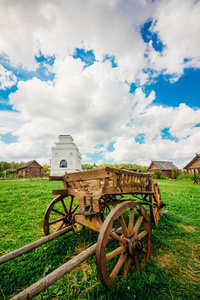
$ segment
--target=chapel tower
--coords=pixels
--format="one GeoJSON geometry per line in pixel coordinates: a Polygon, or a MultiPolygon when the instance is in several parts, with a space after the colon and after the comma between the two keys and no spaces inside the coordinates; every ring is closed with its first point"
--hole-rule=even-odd
{"type": "Polygon", "coordinates": [[[59,138],[59,142],[55,143],[56,144],[52,149],[52,156],[50,172],[50,176],[62,176],[67,173],[78,172],[76,171],[81,171],[81,153],[80,153],[78,148],[75,144],[73,139],[71,135],[59,135],[58,140],[59,138]]]}

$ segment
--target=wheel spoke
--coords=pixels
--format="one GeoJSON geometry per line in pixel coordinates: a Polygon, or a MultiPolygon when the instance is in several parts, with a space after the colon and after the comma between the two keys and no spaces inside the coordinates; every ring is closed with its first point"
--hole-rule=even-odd
{"type": "Polygon", "coordinates": [[[121,225],[123,233],[126,238],[128,238],[128,230],[126,225],[125,222],[123,215],[122,215],[120,216],[119,217],[119,221],[121,225]]]}
{"type": "Polygon", "coordinates": [[[121,268],[125,262],[127,258],[127,254],[121,254],[121,255],[117,263],[112,272],[110,276],[111,280],[115,281],[114,280],[118,274],[121,268]]]}
{"type": "Polygon", "coordinates": [[[53,211],[60,215],[65,216],[65,214],[64,213],[57,210],[53,208],[52,211],[53,211]]]}
{"type": "Polygon", "coordinates": [[[77,204],[73,209],[71,212],[73,214],[79,206],[79,204],[77,204]]]}
{"type": "Polygon", "coordinates": [[[140,240],[148,234],[149,233],[145,230],[143,231],[139,234],[137,236],[139,240],[140,240]]]}
{"type": "Polygon", "coordinates": [[[63,221],[56,230],[57,231],[61,229],[65,222],[63,221]]]}
{"type": "Polygon", "coordinates": [[[130,209],[129,223],[128,226],[129,235],[132,235],[133,233],[133,231],[134,227],[133,229],[134,223],[134,209],[130,209]]]}
{"type": "Polygon", "coordinates": [[[129,256],[125,263],[124,269],[123,278],[125,281],[127,279],[130,266],[132,259],[132,258],[133,257],[129,256]]]}
{"type": "Polygon", "coordinates": [[[61,202],[65,213],[67,213],[68,212],[63,199],[61,199],[61,202]]]}
{"type": "Polygon", "coordinates": [[[141,266],[145,266],[150,256],[151,244],[151,227],[147,213],[140,204],[136,204],[129,200],[130,201],[125,201],[119,204],[110,212],[102,226],[97,242],[96,255],[97,270],[100,280],[105,286],[110,287],[116,283],[116,279],[123,276],[124,280],[128,278],[128,273],[133,269],[135,273],[140,270],[141,266]],[[116,246],[109,251],[106,245],[112,240],[116,246]],[[139,216],[134,227],[135,211],[139,212],[139,216]],[[129,212],[129,219],[126,226],[125,217],[129,212]],[[116,229],[116,224],[120,224],[121,228],[116,229]],[[132,268],[132,260],[134,265],[132,268]]]}
{"type": "Polygon", "coordinates": [[[59,222],[64,220],[64,218],[59,218],[61,219],[57,219],[49,222],[49,225],[51,225],[59,222]]]}
{"type": "Polygon", "coordinates": [[[112,259],[120,254],[124,253],[126,250],[124,246],[121,246],[117,248],[111,252],[106,255],[106,261],[108,261],[112,259]]]}
{"type": "Polygon", "coordinates": [[[144,217],[141,215],[140,215],[134,227],[134,233],[137,234],[140,227],[143,221],[144,217]]]}
{"type": "Polygon", "coordinates": [[[69,208],[69,212],[71,212],[73,200],[74,197],[72,195],[71,198],[69,208]]]}
{"type": "Polygon", "coordinates": [[[110,236],[114,239],[124,244],[125,244],[127,243],[127,239],[124,238],[118,235],[114,232],[114,231],[110,233],[110,236]]]}

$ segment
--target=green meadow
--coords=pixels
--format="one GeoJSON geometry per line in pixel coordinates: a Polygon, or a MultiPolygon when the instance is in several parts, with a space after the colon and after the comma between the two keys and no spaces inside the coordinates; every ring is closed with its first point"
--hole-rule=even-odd
{"type": "MultiPolygon", "coordinates": [[[[168,213],[161,216],[158,226],[152,226],[153,231],[152,252],[151,257],[145,269],[139,273],[129,272],[128,281],[122,281],[110,289],[105,288],[100,282],[97,276],[95,257],[92,257],[41,293],[34,299],[79,299],[83,300],[96,299],[163,299],[185,300],[200,299],[200,186],[188,180],[162,180],[158,181],[163,202],[167,204],[168,213]]],[[[53,198],[51,193],[52,189],[63,188],[62,182],[53,182],[46,179],[29,179],[25,180],[0,181],[0,255],[3,255],[30,243],[44,236],[42,228],[43,216],[47,206],[53,198]]],[[[96,242],[98,235],[85,228],[80,231],[70,232],[30,252],[12,260],[0,266],[0,299],[9,299],[54,270],[76,255],[96,242]]]]}

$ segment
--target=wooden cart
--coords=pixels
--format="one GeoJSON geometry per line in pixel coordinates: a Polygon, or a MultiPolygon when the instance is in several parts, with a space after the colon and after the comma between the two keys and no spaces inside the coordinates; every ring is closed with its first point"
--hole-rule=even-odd
{"type": "Polygon", "coordinates": [[[152,174],[148,173],[135,172],[130,169],[118,169],[108,167],[104,169],[98,169],[89,171],[66,174],[62,177],[50,177],[50,180],[63,180],[64,189],[60,190],[53,190],[53,195],[56,195],[55,199],[49,204],[44,215],[43,228],[45,235],[48,235],[63,229],[63,228],[76,229],[81,226],[89,228],[90,230],[99,232],[99,235],[96,247],[96,262],[98,275],[101,281],[105,286],[110,287],[115,284],[118,276],[122,276],[126,280],[129,270],[137,271],[145,266],[150,256],[152,241],[151,221],[157,226],[160,217],[160,213],[166,213],[162,209],[165,205],[161,200],[159,189],[157,182],[151,180],[152,174]],[[150,207],[150,218],[143,206],[144,204],[150,207]]]}

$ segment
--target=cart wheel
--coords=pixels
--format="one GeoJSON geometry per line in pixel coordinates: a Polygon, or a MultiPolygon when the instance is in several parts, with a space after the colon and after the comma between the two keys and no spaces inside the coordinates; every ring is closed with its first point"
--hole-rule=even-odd
{"type": "Polygon", "coordinates": [[[75,228],[78,224],[76,225],[73,220],[73,215],[78,208],[78,204],[74,203],[74,196],[70,196],[69,198],[65,198],[65,196],[60,195],[55,198],[52,201],[48,206],[44,215],[43,222],[43,230],[45,235],[48,235],[65,227],[70,225],[74,225],[75,228]],[[71,198],[70,200],[68,199],[71,198]]]}
{"type": "Polygon", "coordinates": [[[140,204],[129,201],[121,203],[110,212],[102,226],[97,242],[96,255],[97,270],[99,278],[106,287],[112,287],[120,276],[127,280],[129,270],[136,272],[143,268],[146,265],[147,261],[150,257],[152,239],[151,223],[148,215],[145,209],[140,204]],[[131,266],[133,263],[133,269],[131,266]]]}
{"type": "Polygon", "coordinates": [[[156,206],[151,206],[150,204],[150,209],[151,219],[154,223],[155,225],[159,225],[158,224],[160,217],[159,210],[161,203],[161,198],[160,191],[158,185],[156,181],[152,181],[150,184],[150,191],[154,191],[155,192],[155,196],[151,195],[149,197],[150,203],[154,204],[156,206]]]}

